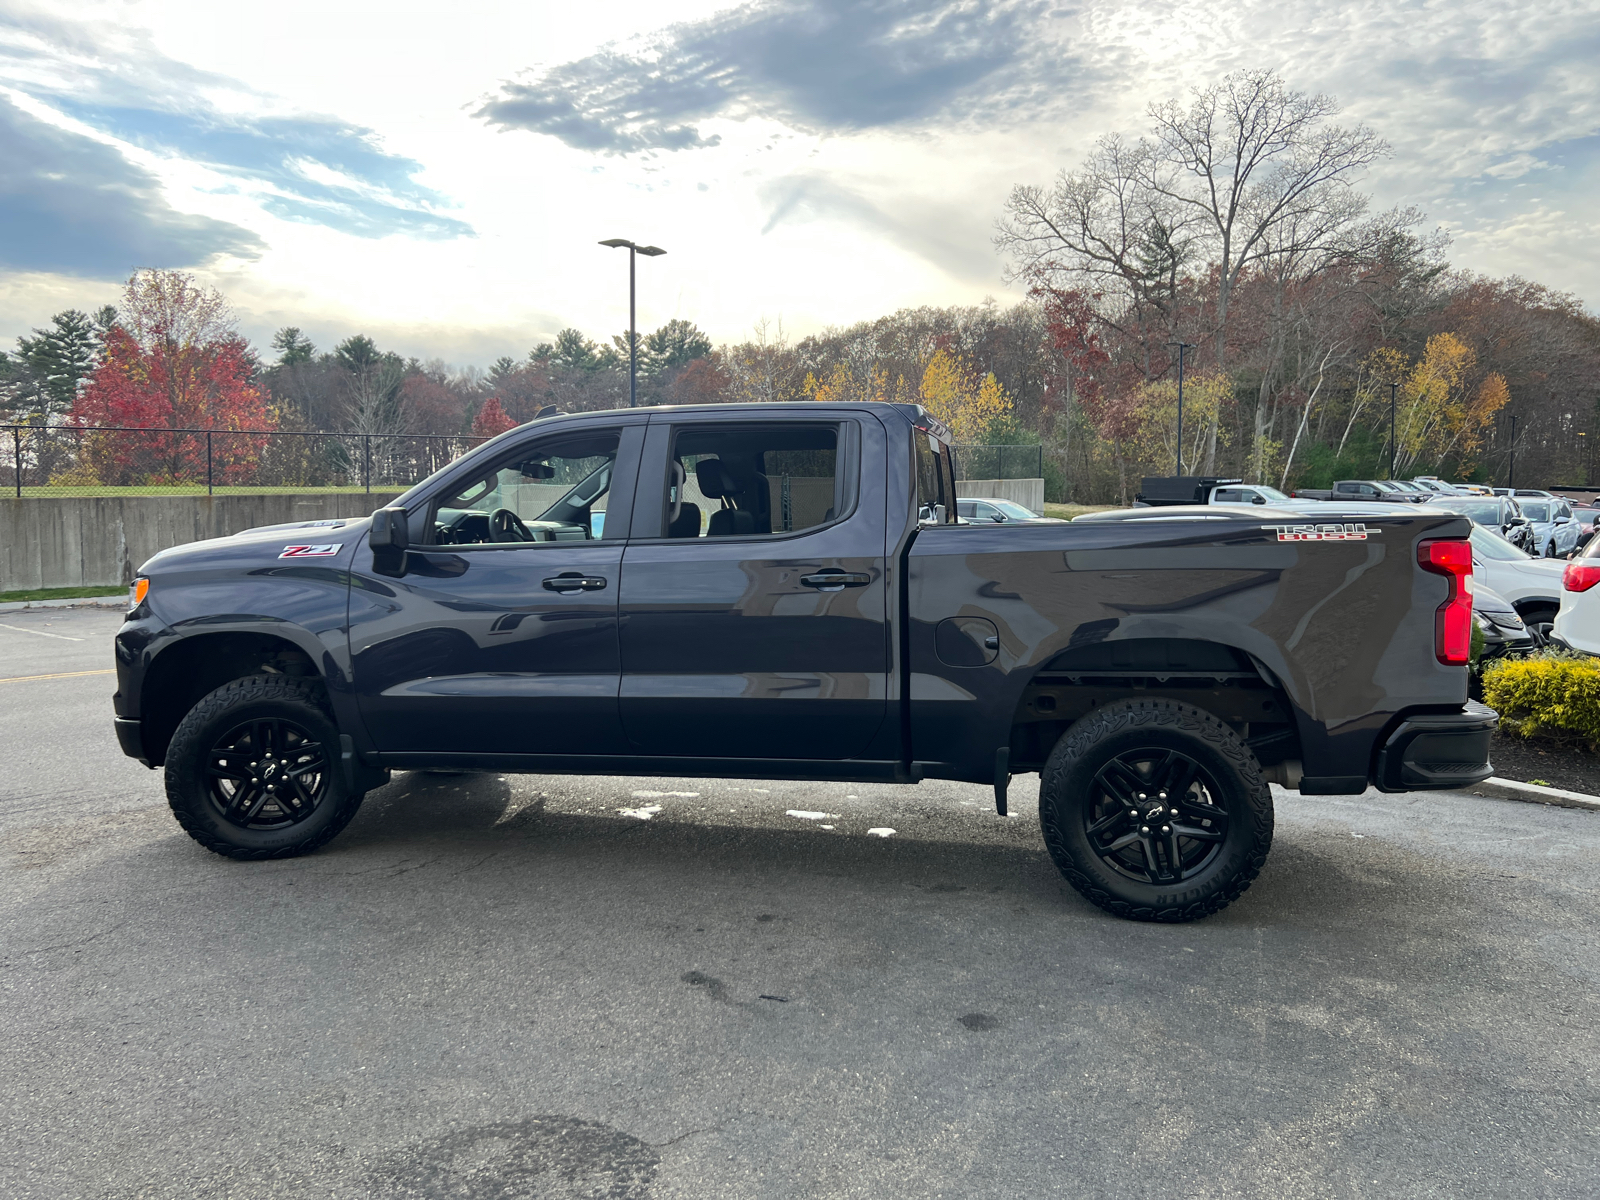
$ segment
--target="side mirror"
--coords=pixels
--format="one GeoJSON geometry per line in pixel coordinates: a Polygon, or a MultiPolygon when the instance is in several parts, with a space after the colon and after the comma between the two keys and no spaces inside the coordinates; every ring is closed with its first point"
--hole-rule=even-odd
{"type": "Polygon", "coordinates": [[[393,551],[405,551],[409,545],[409,533],[407,513],[403,507],[389,507],[373,512],[368,544],[374,549],[387,549],[393,551]]]}
{"type": "Polygon", "coordinates": [[[998,513],[993,517],[991,518],[994,523],[1005,523],[1009,518],[1003,513],[998,513]]]}
{"type": "Polygon", "coordinates": [[[1267,502],[1265,497],[1258,494],[1252,498],[1252,503],[1256,505],[1265,505],[1267,502]]]}

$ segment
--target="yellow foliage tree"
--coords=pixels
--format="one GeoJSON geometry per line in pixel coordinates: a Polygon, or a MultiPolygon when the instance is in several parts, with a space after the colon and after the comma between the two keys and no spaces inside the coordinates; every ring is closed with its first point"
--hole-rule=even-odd
{"type": "MultiPolygon", "coordinates": [[[[1177,463],[1177,385],[1175,380],[1167,379],[1143,384],[1136,399],[1137,430],[1131,442],[1134,456],[1143,468],[1157,474],[1170,474],[1177,463]]],[[[1183,464],[1186,472],[1195,474],[1204,452],[1211,425],[1233,393],[1233,382],[1224,372],[1202,371],[1185,378],[1183,401],[1183,464]]],[[[1218,442],[1226,442],[1226,424],[1218,422],[1218,442]]],[[[1269,451],[1269,458],[1277,456],[1275,442],[1269,451]]]]}
{"type": "Polygon", "coordinates": [[[977,442],[994,419],[1011,411],[1012,402],[992,371],[974,386],[974,374],[958,356],[941,347],[932,357],[924,369],[917,399],[931,414],[951,430],[957,442],[977,442]]]}
{"type": "Polygon", "coordinates": [[[1473,349],[1454,334],[1446,332],[1430,337],[1419,361],[1402,375],[1404,358],[1388,350],[1383,373],[1400,384],[1397,397],[1396,468],[1399,472],[1421,462],[1437,463],[1454,453],[1464,469],[1470,469],[1466,460],[1482,446],[1483,435],[1494,415],[1510,401],[1509,389],[1502,375],[1491,373],[1472,388],[1470,381],[1477,360],[1473,349]]]}

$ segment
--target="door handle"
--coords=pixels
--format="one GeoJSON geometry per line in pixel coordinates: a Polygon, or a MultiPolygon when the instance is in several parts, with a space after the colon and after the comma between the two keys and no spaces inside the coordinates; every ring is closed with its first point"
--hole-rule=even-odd
{"type": "Polygon", "coordinates": [[[806,586],[826,590],[840,590],[845,587],[867,586],[871,581],[871,575],[864,573],[850,573],[839,571],[803,575],[799,581],[806,586]]]}
{"type": "Polygon", "coordinates": [[[562,593],[568,592],[602,590],[608,585],[604,577],[585,576],[575,573],[565,573],[559,576],[544,579],[542,585],[545,589],[562,593]]]}

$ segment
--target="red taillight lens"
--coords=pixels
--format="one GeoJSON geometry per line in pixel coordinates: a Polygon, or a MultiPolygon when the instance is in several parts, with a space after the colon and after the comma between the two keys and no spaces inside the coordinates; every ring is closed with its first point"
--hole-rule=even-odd
{"type": "Polygon", "coordinates": [[[1441,663],[1448,665],[1466,665],[1470,659],[1472,623],[1472,555],[1470,542],[1450,540],[1427,540],[1418,545],[1418,560],[1423,569],[1447,577],[1450,585],[1449,596],[1436,612],[1435,629],[1436,656],[1441,663]]]}
{"type": "Polygon", "coordinates": [[[1600,582],[1600,564],[1592,564],[1572,562],[1566,566],[1563,577],[1563,589],[1572,592],[1585,592],[1600,582]]]}

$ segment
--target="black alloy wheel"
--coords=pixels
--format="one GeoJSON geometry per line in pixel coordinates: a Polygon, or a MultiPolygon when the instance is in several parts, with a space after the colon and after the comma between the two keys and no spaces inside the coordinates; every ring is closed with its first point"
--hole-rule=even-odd
{"type": "Polygon", "coordinates": [[[1107,703],[1075,722],[1061,737],[1040,774],[1040,820],[1046,846],[1065,878],[1088,900],[1115,915],[1143,921],[1183,922],[1213,914],[1243,895],[1261,870],[1271,845],[1274,824],[1271,793],[1253,754],[1238,734],[1215,715],[1175,699],[1155,698],[1107,703]]]}
{"type": "Polygon", "coordinates": [[[180,722],[165,755],[166,791],[174,815],[192,838],[217,854],[248,861],[310,854],[338,834],[354,816],[365,796],[348,788],[338,752],[340,737],[321,680],[262,674],[233,680],[201,699],[180,722]]]}
{"type": "Polygon", "coordinates": [[[275,830],[300,823],[312,816],[328,792],[329,760],[326,747],[296,722],[282,718],[265,718],[244,722],[227,732],[212,746],[208,768],[210,800],[224,820],[242,829],[275,830]]]}
{"type": "Polygon", "coordinates": [[[1130,879],[1151,884],[1176,884],[1201,874],[1217,856],[1226,837],[1228,814],[1215,800],[1220,790],[1196,760],[1178,751],[1154,748],[1127,752],[1110,759],[1094,778],[1090,800],[1083,810],[1084,832],[1092,848],[1109,868],[1130,879]]]}

